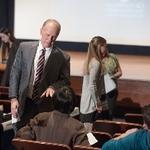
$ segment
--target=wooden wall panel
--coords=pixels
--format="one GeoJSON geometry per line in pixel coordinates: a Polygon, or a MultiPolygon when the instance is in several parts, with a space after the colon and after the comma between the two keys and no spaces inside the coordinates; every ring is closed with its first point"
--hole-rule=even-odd
{"type": "MultiPolygon", "coordinates": [[[[130,107],[143,107],[145,105],[150,104],[150,81],[143,81],[135,80],[123,79],[119,79],[118,84],[119,93],[117,101],[119,102],[116,102],[120,105],[130,107]]],[[[82,89],[82,82],[83,78],[80,76],[72,76],[71,79],[71,85],[75,91],[77,95],[81,95],[82,89]]]]}

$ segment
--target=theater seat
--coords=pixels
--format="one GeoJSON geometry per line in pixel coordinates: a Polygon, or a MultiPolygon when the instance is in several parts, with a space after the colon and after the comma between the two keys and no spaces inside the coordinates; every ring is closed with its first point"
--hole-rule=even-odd
{"type": "Polygon", "coordinates": [[[10,113],[11,111],[11,101],[7,99],[8,100],[2,99],[0,99],[0,105],[3,105],[4,109],[3,112],[6,113],[10,113]]]}
{"type": "Polygon", "coordinates": [[[45,142],[35,141],[22,139],[18,138],[14,138],[12,141],[12,143],[16,150],[71,150],[69,146],[62,144],[55,143],[45,142]]]}
{"type": "Polygon", "coordinates": [[[0,149],[2,150],[3,148],[3,137],[2,139],[3,131],[3,127],[1,123],[0,124],[0,149]]]}
{"type": "Polygon", "coordinates": [[[0,150],[11,150],[12,144],[11,146],[11,142],[14,136],[14,132],[12,128],[11,120],[6,122],[0,123],[0,150]]]}
{"type": "Polygon", "coordinates": [[[74,146],[73,150],[100,150],[100,148],[91,147],[85,146],[77,145],[75,146],[74,146]]]}
{"type": "Polygon", "coordinates": [[[116,133],[123,133],[129,129],[134,128],[142,128],[142,125],[134,123],[122,122],[117,121],[101,120],[96,120],[94,123],[93,127],[93,131],[97,131],[108,132],[112,136],[116,133]]]}
{"type": "Polygon", "coordinates": [[[91,146],[94,147],[98,147],[98,148],[102,147],[103,144],[112,138],[112,137],[109,133],[105,132],[96,131],[92,131],[92,133],[98,141],[98,142],[91,146]]]}
{"type": "Polygon", "coordinates": [[[141,114],[130,113],[126,113],[124,117],[125,117],[125,121],[128,122],[135,123],[139,123],[139,124],[143,125],[144,121],[143,120],[143,115],[141,114]]]}
{"type": "Polygon", "coordinates": [[[8,90],[9,88],[5,86],[0,86],[0,99],[8,99],[8,90]]]}

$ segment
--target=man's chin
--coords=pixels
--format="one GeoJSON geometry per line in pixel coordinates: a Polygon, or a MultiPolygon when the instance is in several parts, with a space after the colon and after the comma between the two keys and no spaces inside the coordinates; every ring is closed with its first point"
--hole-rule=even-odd
{"type": "Polygon", "coordinates": [[[52,45],[44,45],[44,48],[48,48],[52,47],[52,45]]]}

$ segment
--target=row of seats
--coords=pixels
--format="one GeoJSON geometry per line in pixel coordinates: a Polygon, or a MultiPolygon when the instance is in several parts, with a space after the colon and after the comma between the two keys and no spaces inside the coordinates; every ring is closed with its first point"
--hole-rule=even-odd
{"type": "Polygon", "coordinates": [[[8,99],[8,90],[9,88],[4,86],[0,86],[0,99],[8,99]]]}
{"type": "MultiPolygon", "coordinates": [[[[113,137],[115,137],[119,135],[129,129],[134,128],[142,128],[143,121],[143,117],[142,114],[135,114],[127,113],[126,115],[125,113],[125,118],[126,122],[111,121],[105,120],[98,120],[94,123],[93,130],[92,132],[94,136],[95,136],[98,141],[97,143],[92,146],[94,147],[102,147],[103,144],[107,141],[113,137]],[[133,123],[128,123],[131,122],[133,123]]],[[[0,105],[3,105],[4,107],[4,111],[5,113],[9,113],[10,111],[10,106],[11,104],[9,99],[8,101],[8,88],[3,87],[5,88],[0,87],[0,99],[3,98],[5,99],[1,100],[0,101],[0,105]]],[[[4,127],[0,129],[3,130],[4,128],[4,127]]],[[[82,150],[81,147],[79,148],[82,150]]]]}
{"type": "Polygon", "coordinates": [[[116,121],[104,120],[96,120],[93,126],[93,131],[100,131],[109,133],[113,138],[114,134],[119,133],[123,133],[129,129],[134,128],[142,128],[142,125],[140,124],[135,123],[123,122],[116,121]]]}
{"type": "Polygon", "coordinates": [[[143,123],[143,114],[127,113],[126,113],[124,117],[126,122],[137,123],[143,125],[144,121],[143,123]]]}
{"type": "Polygon", "coordinates": [[[11,103],[8,97],[8,87],[0,86],[0,104],[3,108],[3,115],[0,116],[1,117],[0,122],[0,150],[6,149],[5,147],[10,145],[10,142],[14,135],[13,132],[11,122],[11,113],[10,115],[11,109],[11,103]]]}
{"type": "MultiPolygon", "coordinates": [[[[95,137],[96,138],[98,142],[93,145],[92,146],[92,147],[96,147],[98,148],[102,147],[103,144],[112,138],[115,137],[119,136],[120,134],[125,132],[127,130],[133,128],[142,128],[142,125],[133,123],[122,122],[114,121],[102,120],[98,120],[94,123],[94,127],[92,132],[95,137]]],[[[44,141],[43,143],[45,143],[44,141]]]]}
{"type": "MultiPolygon", "coordinates": [[[[12,142],[13,146],[17,149],[15,150],[70,150],[72,149],[68,146],[64,144],[60,144],[47,142],[34,141],[21,139],[17,138],[13,139],[12,142]]],[[[98,148],[90,147],[78,145],[77,145],[75,146],[74,146],[73,150],[101,150],[98,148]]]]}

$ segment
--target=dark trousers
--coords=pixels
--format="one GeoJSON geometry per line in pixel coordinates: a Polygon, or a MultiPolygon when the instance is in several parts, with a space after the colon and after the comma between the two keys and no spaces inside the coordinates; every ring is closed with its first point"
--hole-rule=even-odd
{"type": "Polygon", "coordinates": [[[97,113],[96,115],[96,119],[105,119],[112,120],[114,118],[115,112],[116,102],[118,94],[118,90],[116,89],[107,94],[103,95],[102,96],[101,98],[102,100],[107,102],[107,106],[108,108],[103,110],[101,113],[97,113]]]}
{"type": "Polygon", "coordinates": [[[109,118],[112,119],[113,119],[113,118],[115,114],[116,103],[118,94],[118,90],[116,89],[110,92],[111,93],[106,94],[106,99],[108,103],[109,113],[109,118]]]}

